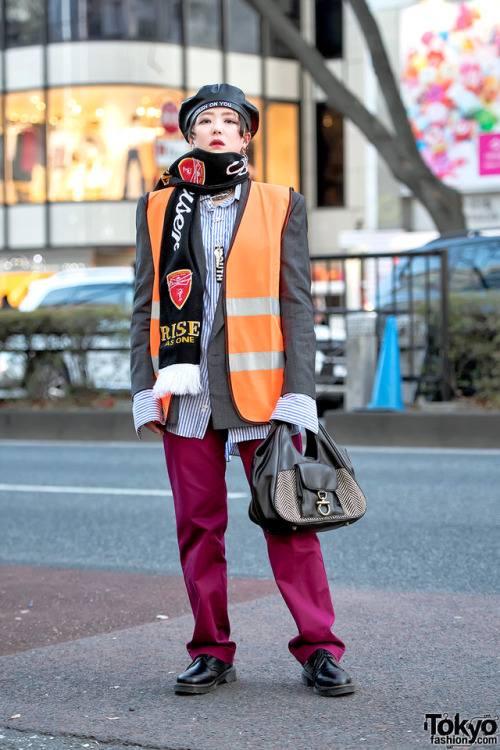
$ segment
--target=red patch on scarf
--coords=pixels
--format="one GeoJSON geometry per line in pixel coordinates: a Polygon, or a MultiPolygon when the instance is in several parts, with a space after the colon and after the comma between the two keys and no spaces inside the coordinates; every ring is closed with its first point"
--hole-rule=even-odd
{"type": "Polygon", "coordinates": [[[174,305],[180,310],[189,296],[191,290],[192,280],[192,271],[188,270],[178,270],[167,275],[167,280],[170,297],[174,305]]]}
{"type": "Polygon", "coordinates": [[[185,181],[202,185],[205,181],[205,166],[203,162],[197,159],[189,157],[182,160],[178,165],[179,173],[185,181]]]}

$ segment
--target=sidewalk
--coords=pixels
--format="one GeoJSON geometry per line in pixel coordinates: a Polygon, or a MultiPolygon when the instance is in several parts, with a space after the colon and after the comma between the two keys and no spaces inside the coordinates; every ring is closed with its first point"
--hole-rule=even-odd
{"type": "MultiPolygon", "coordinates": [[[[299,682],[300,667],[287,651],[287,639],[296,631],[280,595],[254,592],[256,598],[230,605],[233,635],[238,644],[236,682],[203,696],[175,696],[172,683],[189,661],[184,645],[191,632],[192,616],[184,614],[116,630],[0,657],[0,747],[4,750],[73,750],[111,744],[113,750],[160,748],[164,750],[357,750],[410,750],[414,747],[432,747],[423,725],[426,712],[459,713],[463,719],[495,712],[498,707],[498,650],[493,641],[499,597],[358,590],[337,588],[333,592],[337,616],[336,631],[349,645],[343,664],[355,676],[357,693],[335,699],[319,697],[299,682]]],[[[151,575],[155,600],[158,583],[151,575]]],[[[55,616],[64,616],[60,607],[55,616]]]]}

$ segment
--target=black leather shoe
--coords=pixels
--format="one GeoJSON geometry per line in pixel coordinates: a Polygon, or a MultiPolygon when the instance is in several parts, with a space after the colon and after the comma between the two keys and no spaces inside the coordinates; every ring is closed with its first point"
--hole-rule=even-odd
{"type": "Polygon", "coordinates": [[[228,683],[236,680],[236,671],[234,666],[210,655],[201,654],[197,656],[187,670],[178,676],[174,689],[177,694],[201,694],[211,692],[215,690],[219,684],[226,682],[228,683]]]}
{"type": "Polygon", "coordinates": [[[355,688],[352,679],[349,675],[339,664],[333,655],[328,651],[324,649],[317,649],[309,658],[303,666],[303,670],[301,676],[302,683],[309,686],[313,686],[314,692],[324,696],[336,696],[355,692],[355,688]]]}

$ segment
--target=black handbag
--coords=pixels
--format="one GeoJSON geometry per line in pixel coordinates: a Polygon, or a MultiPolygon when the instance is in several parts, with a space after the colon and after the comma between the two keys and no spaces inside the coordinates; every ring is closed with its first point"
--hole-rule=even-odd
{"type": "Polygon", "coordinates": [[[304,456],[297,450],[292,441],[290,424],[279,422],[273,425],[267,437],[256,450],[251,468],[251,500],[249,508],[249,518],[270,534],[286,535],[306,531],[323,531],[349,525],[360,519],[366,511],[366,499],[355,478],[354,470],[346,450],[337,445],[321,424],[318,435],[306,429],[307,440],[304,456]]]}

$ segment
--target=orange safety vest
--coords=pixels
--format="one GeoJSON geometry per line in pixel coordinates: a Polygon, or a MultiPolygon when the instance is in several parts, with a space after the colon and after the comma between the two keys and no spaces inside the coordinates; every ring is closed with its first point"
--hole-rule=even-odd
{"type": "MultiPolygon", "coordinates": [[[[247,195],[247,202],[226,258],[223,293],[225,318],[226,348],[228,359],[229,386],[235,407],[241,418],[251,423],[267,423],[281,394],[285,357],[280,315],[279,291],[280,277],[281,242],[291,209],[292,190],[284,187],[252,182],[247,195]]],[[[150,345],[154,371],[158,373],[160,337],[159,323],[160,313],[159,277],[158,270],[165,210],[174,188],[165,188],[149,194],[147,216],[155,274],[154,279],[150,331],[150,345]]],[[[161,400],[166,414],[170,396],[161,400]]]]}

